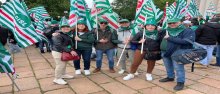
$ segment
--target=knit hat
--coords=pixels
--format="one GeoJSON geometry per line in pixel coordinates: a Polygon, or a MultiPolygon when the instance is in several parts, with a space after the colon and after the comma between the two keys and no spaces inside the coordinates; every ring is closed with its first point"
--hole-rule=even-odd
{"type": "Polygon", "coordinates": [[[98,21],[101,23],[101,22],[108,23],[108,21],[102,18],[98,21]]]}
{"type": "Polygon", "coordinates": [[[147,25],[152,25],[156,26],[157,24],[156,25],[156,20],[154,19],[147,19],[146,23],[144,24],[147,25]]]}
{"type": "Polygon", "coordinates": [[[123,22],[129,23],[129,20],[127,19],[122,19],[118,22],[120,23],[124,23],[123,22]]]}
{"type": "Polygon", "coordinates": [[[180,22],[180,19],[176,18],[171,18],[170,20],[169,18],[167,22],[169,23],[180,22]]]}
{"type": "Polygon", "coordinates": [[[65,26],[70,27],[70,26],[68,22],[68,21],[65,16],[63,16],[60,21],[60,24],[59,25],[61,28],[65,26]]]}
{"type": "Polygon", "coordinates": [[[86,25],[86,22],[83,20],[79,20],[78,19],[77,24],[82,24],[86,25]]]}

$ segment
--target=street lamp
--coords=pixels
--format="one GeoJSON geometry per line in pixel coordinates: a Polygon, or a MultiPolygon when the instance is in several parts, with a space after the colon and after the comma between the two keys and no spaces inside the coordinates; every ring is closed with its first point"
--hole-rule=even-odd
{"type": "Polygon", "coordinates": [[[68,11],[64,11],[64,16],[66,16],[67,18],[68,11]]]}

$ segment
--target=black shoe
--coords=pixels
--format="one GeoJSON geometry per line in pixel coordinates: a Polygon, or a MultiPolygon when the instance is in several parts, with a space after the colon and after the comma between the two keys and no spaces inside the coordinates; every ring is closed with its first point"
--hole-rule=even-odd
{"type": "Polygon", "coordinates": [[[45,53],[42,49],[41,52],[41,53],[45,53]]]}
{"type": "Polygon", "coordinates": [[[47,50],[47,52],[51,52],[51,50],[47,50]]]}
{"type": "Polygon", "coordinates": [[[174,81],[174,78],[167,78],[169,77],[161,79],[160,78],[159,82],[167,82],[174,81]]]}
{"type": "Polygon", "coordinates": [[[210,64],[211,66],[215,66],[220,67],[220,65],[214,64],[210,64]]]}
{"type": "Polygon", "coordinates": [[[180,82],[177,82],[177,84],[173,89],[178,91],[183,89],[184,87],[184,83],[180,82]]]}

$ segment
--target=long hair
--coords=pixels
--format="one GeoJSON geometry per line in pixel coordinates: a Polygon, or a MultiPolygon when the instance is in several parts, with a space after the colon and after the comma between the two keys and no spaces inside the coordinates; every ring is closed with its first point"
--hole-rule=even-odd
{"type": "MultiPolygon", "coordinates": [[[[87,25],[85,25],[85,29],[81,31],[85,32],[88,32],[89,30],[87,25]]],[[[78,33],[79,31],[79,29],[77,28],[78,33]]],[[[75,33],[75,28],[73,30],[75,33]]],[[[77,25],[78,25],[78,24],[77,23],[77,25]]]]}

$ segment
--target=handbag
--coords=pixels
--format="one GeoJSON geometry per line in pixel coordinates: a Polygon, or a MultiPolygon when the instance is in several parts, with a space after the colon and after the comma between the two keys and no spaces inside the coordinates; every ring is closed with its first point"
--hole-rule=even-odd
{"type": "Polygon", "coordinates": [[[171,56],[172,60],[176,61],[178,64],[188,64],[192,63],[197,62],[204,59],[207,55],[207,51],[205,49],[194,43],[190,40],[188,39],[183,39],[185,40],[192,44],[195,48],[191,49],[180,49],[174,52],[171,56]]]}
{"type": "Polygon", "coordinates": [[[61,56],[61,60],[64,61],[78,60],[81,58],[77,55],[75,56],[74,56],[70,53],[68,52],[62,52],[61,56]]]}

